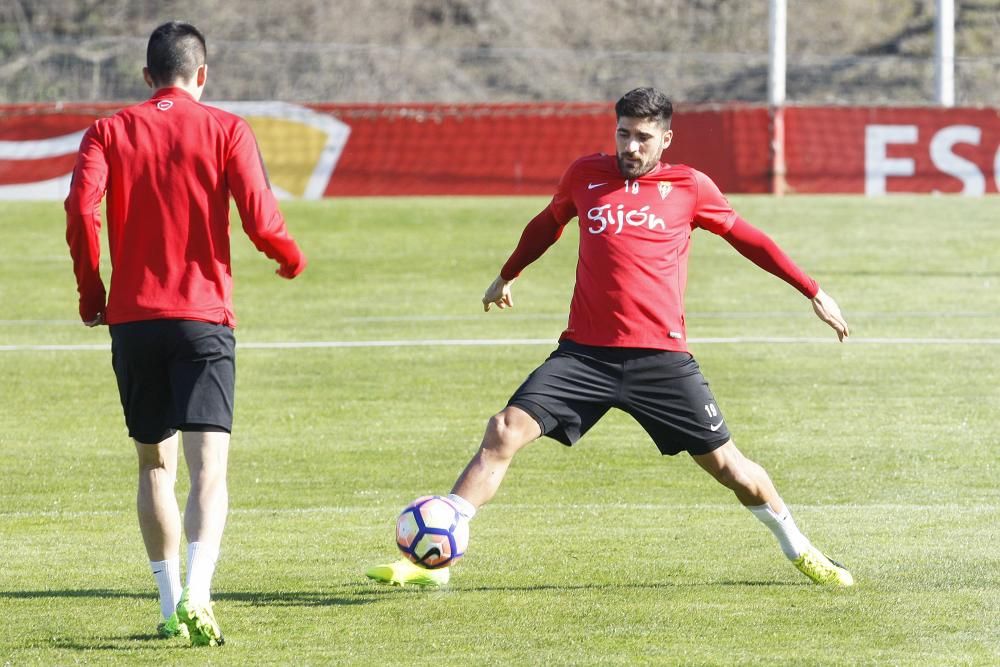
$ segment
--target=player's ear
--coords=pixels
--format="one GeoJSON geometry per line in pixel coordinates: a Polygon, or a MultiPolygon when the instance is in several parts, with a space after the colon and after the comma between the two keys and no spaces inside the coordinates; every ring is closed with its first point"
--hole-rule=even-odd
{"type": "Polygon", "coordinates": [[[149,71],[148,67],[143,67],[142,72],[143,77],[145,81],[150,88],[155,88],[151,75],[149,71]]]}
{"type": "Polygon", "coordinates": [[[201,64],[196,71],[196,85],[200,87],[204,86],[207,79],[207,64],[201,64]]]}
{"type": "Polygon", "coordinates": [[[668,148],[672,140],[673,134],[673,130],[669,129],[664,132],[663,137],[663,149],[668,148]]]}

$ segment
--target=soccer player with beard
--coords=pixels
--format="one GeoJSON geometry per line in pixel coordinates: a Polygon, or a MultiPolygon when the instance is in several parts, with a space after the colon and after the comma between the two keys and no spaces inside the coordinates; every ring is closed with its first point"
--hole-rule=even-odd
{"type": "MultiPolygon", "coordinates": [[[[496,493],[516,452],[543,434],[570,447],[612,407],[628,412],[644,428],[664,456],[687,452],[701,468],[734,493],[739,501],[775,535],[786,558],[815,583],[849,587],[854,581],[849,571],[816,549],[798,528],[766,471],[738,450],[713,395],[687,347],[683,303],[691,233],[698,227],[718,235],[758,266],[788,282],[810,300],[816,315],[834,329],[841,342],[850,332],[837,304],[766,235],[740,217],[708,176],[688,166],[661,163],[661,156],[672,140],[672,104],[661,91],[641,87],[625,94],[616,104],[616,156],[596,154],[579,159],[567,169],[550,204],[527,225],[516,248],[482,298],[485,310],[512,307],[511,284],[525,267],[542,255],[560,236],[566,224],[576,216],[580,226],[579,256],[568,324],[555,351],[517,389],[504,410],[490,418],[480,448],[458,478],[449,496],[468,519],[496,493]]],[[[449,570],[425,570],[402,560],[370,569],[366,575],[385,584],[435,586],[448,582],[449,570]]]]}

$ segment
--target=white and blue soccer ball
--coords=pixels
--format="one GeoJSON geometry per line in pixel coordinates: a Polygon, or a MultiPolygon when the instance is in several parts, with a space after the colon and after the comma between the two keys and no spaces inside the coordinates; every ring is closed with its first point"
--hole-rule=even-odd
{"type": "Polygon", "coordinates": [[[397,519],[396,532],[397,545],[404,556],[417,565],[429,569],[448,567],[462,557],[466,550],[469,539],[469,523],[451,500],[442,496],[431,495],[418,498],[404,508],[397,519]]]}

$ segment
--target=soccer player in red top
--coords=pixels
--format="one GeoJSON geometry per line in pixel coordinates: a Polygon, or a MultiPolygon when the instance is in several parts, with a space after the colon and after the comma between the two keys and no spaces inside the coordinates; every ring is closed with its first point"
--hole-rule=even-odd
{"type": "MultiPolygon", "coordinates": [[[[484,308],[513,306],[510,286],[523,269],[539,257],[558,239],[569,220],[580,219],[579,256],[568,324],[554,353],[515,391],[506,408],[489,420],[481,446],[455,483],[450,497],[467,518],[495,495],[516,452],[543,434],[568,446],[578,441],[612,406],[633,415],[665,456],[687,452],[706,472],[735,493],[739,501],[774,533],[783,552],[801,572],[817,583],[845,586],[853,584],[851,573],[816,549],[797,527],[765,470],[736,449],[718,404],[687,347],[683,302],[691,235],[698,227],[720,236],[755,264],[788,282],[810,300],[816,314],[844,340],[850,331],[835,302],[768,237],[738,216],[708,176],[688,166],[661,163],[661,156],[671,141],[672,104],[662,92],[642,87],[625,94],[616,104],[616,156],[595,154],[575,161],[565,173],[550,204],[527,225],[517,247],[483,297],[484,308]]],[[[448,570],[422,570],[403,560],[369,570],[368,577],[385,583],[433,586],[448,582],[448,570]]]]}
{"type": "Polygon", "coordinates": [[[192,644],[215,645],[224,643],[210,603],[210,587],[228,511],[227,464],[234,400],[235,350],[229,227],[229,199],[234,198],[246,233],[258,249],[279,264],[278,275],[289,280],[303,271],[307,260],[288,233],[265,173],[253,134],[246,122],[234,115],[199,103],[207,78],[205,37],[191,24],[172,22],[157,27],[149,39],[144,79],[154,92],[150,99],[95,123],[84,133],[66,204],[68,240],[79,290],[79,312],[86,326],[110,325],[113,364],[129,434],[134,439],[139,463],[137,507],[141,532],[160,593],[161,636],[190,636],[192,644]],[[181,519],[174,491],[180,430],[191,483],[183,526],[188,540],[187,586],[181,587],[179,557],[181,519]],[[112,272],[108,297],[99,271],[101,199],[105,196],[112,272]]]}

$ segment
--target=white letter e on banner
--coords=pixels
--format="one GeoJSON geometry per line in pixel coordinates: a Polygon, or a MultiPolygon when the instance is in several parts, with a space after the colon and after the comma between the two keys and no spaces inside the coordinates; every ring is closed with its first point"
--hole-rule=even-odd
{"type": "Polygon", "coordinates": [[[916,125],[868,125],[865,129],[865,195],[882,195],[886,193],[886,179],[890,176],[912,176],[915,172],[915,164],[913,158],[889,158],[886,154],[886,146],[890,143],[916,143],[918,136],[918,129],[916,125]]]}

